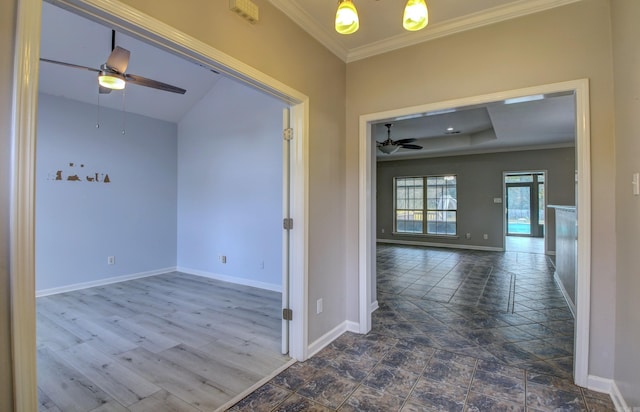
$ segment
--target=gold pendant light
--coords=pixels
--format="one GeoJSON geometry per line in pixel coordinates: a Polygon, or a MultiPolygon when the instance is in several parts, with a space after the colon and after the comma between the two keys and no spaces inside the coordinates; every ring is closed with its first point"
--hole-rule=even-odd
{"type": "Polygon", "coordinates": [[[352,1],[350,0],[338,0],[338,8],[336,13],[335,26],[336,31],[341,34],[350,34],[356,32],[359,27],[359,21],[357,11],[352,1]]]}
{"type": "Polygon", "coordinates": [[[428,9],[425,0],[408,0],[404,10],[403,21],[403,27],[409,31],[415,31],[420,30],[427,26],[428,22],[428,9]]]}
{"type": "MultiPolygon", "coordinates": [[[[357,11],[352,0],[338,0],[338,7],[335,20],[335,30],[341,34],[350,34],[356,32],[359,28],[359,20],[357,11]]],[[[409,31],[417,31],[426,27],[428,23],[428,10],[425,0],[408,0],[405,6],[403,17],[403,27],[409,31]]]]}

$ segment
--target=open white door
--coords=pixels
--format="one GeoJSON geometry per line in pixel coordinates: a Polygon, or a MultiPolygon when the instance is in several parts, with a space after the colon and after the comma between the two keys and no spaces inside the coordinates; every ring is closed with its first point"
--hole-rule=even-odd
{"type": "Polygon", "coordinates": [[[283,110],[283,197],[283,234],[282,295],[282,319],[282,354],[289,354],[289,330],[291,315],[289,290],[290,278],[290,244],[291,214],[290,206],[291,200],[291,163],[290,146],[291,142],[290,111],[288,107],[283,110]]]}

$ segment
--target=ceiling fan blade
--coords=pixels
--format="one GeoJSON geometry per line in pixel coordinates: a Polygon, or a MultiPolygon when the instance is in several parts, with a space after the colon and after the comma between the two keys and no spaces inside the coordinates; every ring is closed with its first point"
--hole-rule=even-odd
{"type": "Polygon", "coordinates": [[[135,75],[130,74],[126,74],[125,78],[128,83],[130,83],[161,90],[181,94],[185,94],[186,90],[181,88],[164,83],[154,80],[135,75]]]}
{"type": "Polygon", "coordinates": [[[402,144],[400,145],[402,148],[409,149],[422,149],[423,147],[418,145],[408,144],[402,144]]]}
{"type": "Polygon", "coordinates": [[[404,144],[411,143],[417,140],[414,138],[405,138],[407,139],[402,139],[395,141],[395,144],[401,145],[404,144]]]}
{"type": "Polygon", "coordinates": [[[79,69],[86,70],[98,73],[101,71],[98,69],[88,67],[69,63],[53,60],[42,58],[39,59],[44,62],[56,64],[79,69]]]}
{"type": "Polygon", "coordinates": [[[130,56],[130,51],[121,47],[116,46],[111,53],[108,58],[105,64],[107,67],[116,71],[119,73],[124,73],[128,65],[129,60],[130,56]]]}
{"type": "Polygon", "coordinates": [[[99,94],[110,94],[112,89],[102,86],[99,86],[99,94]]]}

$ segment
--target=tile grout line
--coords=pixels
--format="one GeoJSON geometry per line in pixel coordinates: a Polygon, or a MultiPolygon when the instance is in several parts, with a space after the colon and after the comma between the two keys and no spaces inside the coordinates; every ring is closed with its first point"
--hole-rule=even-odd
{"type": "Polygon", "coordinates": [[[463,410],[466,410],[467,405],[472,386],[475,379],[475,375],[477,371],[478,367],[479,360],[477,357],[475,360],[474,367],[474,371],[473,369],[471,380],[469,381],[469,385],[467,389],[467,392],[464,398],[463,406],[463,410]]]}
{"type": "Polygon", "coordinates": [[[399,411],[401,411],[404,407],[408,401],[411,396],[411,395],[418,384],[421,378],[423,378],[425,372],[427,367],[433,358],[435,354],[439,349],[431,348],[434,349],[433,353],[429,356],[429,357],[418,377],[412,386],[400,407],[399,411]]]}

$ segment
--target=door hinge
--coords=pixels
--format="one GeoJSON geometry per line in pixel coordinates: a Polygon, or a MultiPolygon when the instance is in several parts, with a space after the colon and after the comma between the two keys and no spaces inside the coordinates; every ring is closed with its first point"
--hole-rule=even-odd
{"type": "Polygon", "coordinates": [[[283,308],[282,318],[285,320],[291,321],[292,320],[293,314],[292,309],[287,308],[283,308]]]}
{"type": "Polygon", "coordinates": [[[293,129],[291,128],[287,128],[283,130],[283,139],[287,141],[289,141],[293,139],[293,129]]]}
{"type": "Polygon", "coordinates": [[[283,221],[283,228],[286,230],[292,230],[293,228],[293,219],[291,218],[284,218],[283,221]]]}

